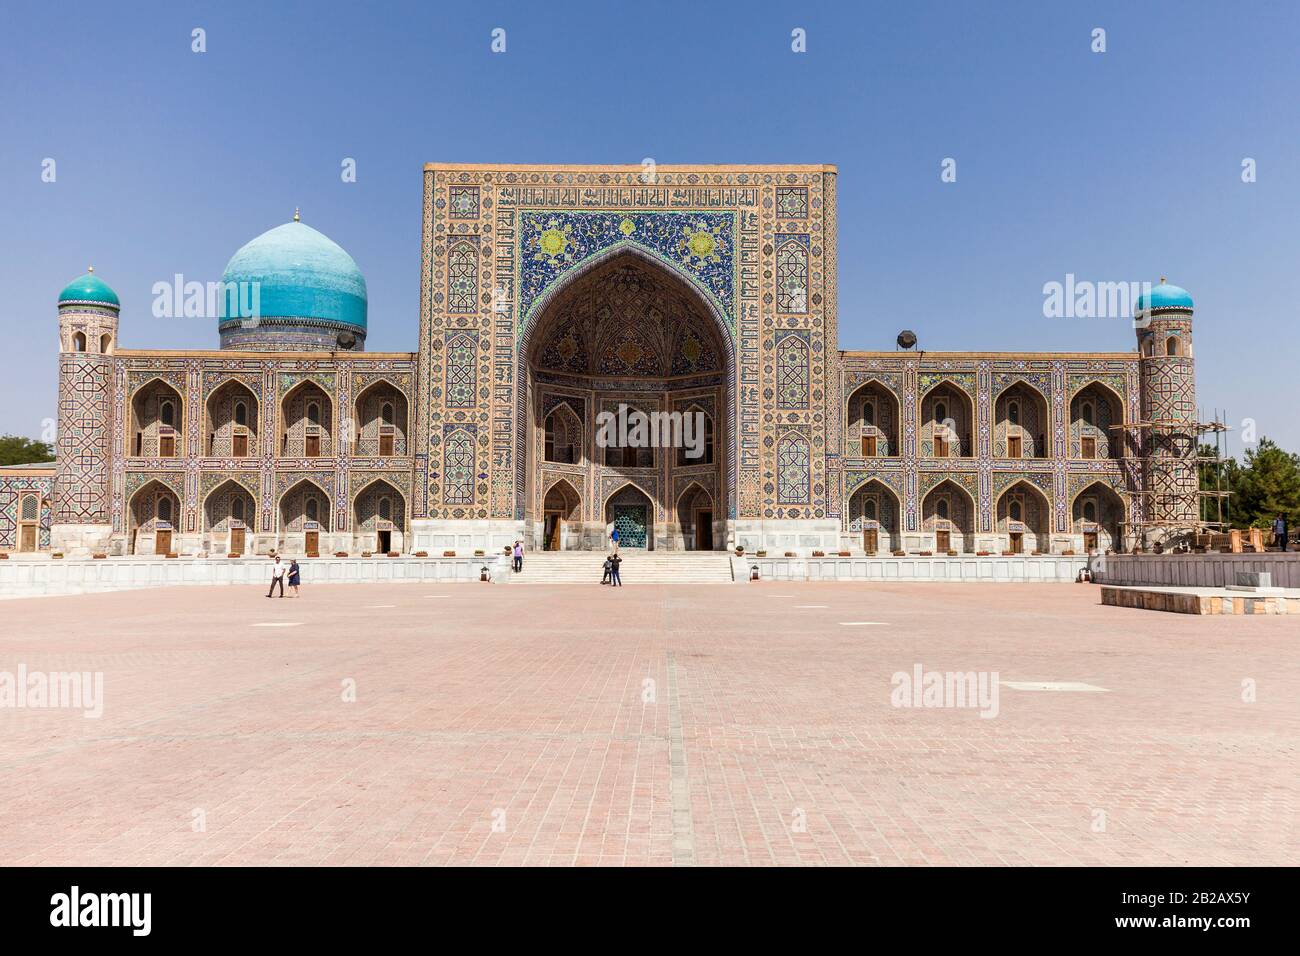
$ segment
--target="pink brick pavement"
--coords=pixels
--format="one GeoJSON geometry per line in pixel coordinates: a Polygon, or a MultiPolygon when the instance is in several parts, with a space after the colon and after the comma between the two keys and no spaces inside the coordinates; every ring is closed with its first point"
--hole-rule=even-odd
{"type": "Polygon", "coordinates": [[[189,588],[0,602],[0,671],[103,671],[105,715],[96,721],[67,710],[0,709],[0,863],[9,864],[1006,864],[1295,864],[1300,858],[1300,628],[1288,618],[1210,618],[1101,607],[1095,586],[873,584],[637,585],[629,573],[627,586],[372,585],[307,587],[302,600],[267,600],[255,589],[189,588]],[[894,708],[890,677],[919,663],[933,670],[998,671],[1004,680],[1079,681],[1107,688],[1107,693],[1001,691],[999,717],[982,720],[974,710],[894,708]],[[1242,701],[1244,679],[1256,681],[1257,702],[1242,701]],[[356,681],[356,702],[343,702],[342,681],[356,681]],[[882,621],[884,626],[844,627],[841,621],[882,621]]]}

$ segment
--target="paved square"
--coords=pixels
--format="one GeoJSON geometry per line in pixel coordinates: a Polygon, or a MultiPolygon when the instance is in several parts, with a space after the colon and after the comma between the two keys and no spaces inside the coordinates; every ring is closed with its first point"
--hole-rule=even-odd
{"type": "Polygon", "coordinates": [[[634,585],[616,591],[594,585],[306,586],[302,600],[267,600],[258,589],[190,588],[0,602],[0,672],[103,672],[103,717],[64,709],[0,709],[0,863],[9,864],[1227,864],[1293,864],[1300,860],[1300,628],[1290,619],[1197,617],[1099,606],[1097,588],[1083,585],[846,584],[634,585]],[[1031,690],[1000,685],[997,717],[985,720],[976,709],[893,707],[892,674],[924,670],[994,672],[1031,690]],[[1255,702],[1243,701],[1243,681],[1254,681],[1255,702]]]}

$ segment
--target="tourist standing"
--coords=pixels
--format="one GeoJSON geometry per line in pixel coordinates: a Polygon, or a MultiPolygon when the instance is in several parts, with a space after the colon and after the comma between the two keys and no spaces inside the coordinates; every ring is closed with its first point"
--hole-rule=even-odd
{"type": "Polygon", "coordinates": [[[607,555],[603,563],[603,574],[601,582],[602,585],[609,584],[613,567],[612,559],[612,555],[607,555]]]}
{"type": "Polygon", "coordinates": [[[513,549],[513,572],[522,572],[523,554],[522,542],[517,540],[514,544],[513,549]]]}
{"type": "Polygon", "coordinates": [[[272,576],[270,588],[266,597],[271,598],[277,584],[279,587],[279,597],[284,598],[284,578],[286,567],[282,562],[280,557],[276,554],[272,568],[272,576]]]}
{"type": "Polygon", "coordinates": [[[300,575],[300,567],[296,559],[290,559],[290,564],[288,570],[288,584],[292,592],[291,596],[295,598],[299,597],[300,575]]]}
{"type": "Polygon", "coordinates": [[[620,567],[622,560],[618,553],[614,553],[610,559],[611,565],[611,586],[616,586],[621,587],[620,567]]]}
{"type": "Polygon", "coordinates": [[[1288,532],[1287,523],[1283,515],[1278,514],[1273,524],[1273,530],[1275,538],[1275,543],[1282,552],[1287,551],[1287,542],[1288,532]]]}
{"type": "Polygon", "coordinates": [[[613,527],[610,537],[613,549],[616,553],[618,551],[620,535],[617,527],[613,527]]]}

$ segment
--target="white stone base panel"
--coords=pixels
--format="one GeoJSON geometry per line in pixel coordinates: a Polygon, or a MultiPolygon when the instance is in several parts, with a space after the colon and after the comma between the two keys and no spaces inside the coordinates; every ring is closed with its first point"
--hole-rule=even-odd
{"type": "Polygon", "coordinates": [[[738,519],[731,523],[733,527],[727,545],[744,547],[746,551],[766,550],[775,553],[791,551],[804,555],[810,554],[813,550],[832,551],[839,550],[841,530],[839,521],[833,520],[776,519],[738,519]]]}
{"type": "MultiPolygon", "coordinates": [[[[935,532],[922,532],[890,533],[882,529],[878,533],[878,554],[887,556],[894,550],[902,550],[913,557],[927,551],[937,556],[937,540],[935,532]]],[[[999,556],[1005,551],[1011,550],[1011,540],[1007,534],[975,534],[966,539],[960,532],[954,531],[950,533],[950,545],[960,556],[973,555],[982,551],[999,556]]],[[[1024,555],[1032,555],[1033,551],[1040,550],[1042,554],[1061,555],[1071,552],[1077,555],[1085,555],[1083,535],[1054,535],[1041,537],[1026,531],[1023,541],[1024,555]]],[[[863,551],[864,541],[863,532],[841,532],[837,550],[847,550],[857,554],[863,551]]],[[[1109,544],[1107,540],[1100,543],[1103,547],[1109,544]]]]}
{"type": "Polygon", "coordinates": [[[748,554],[743,557],[733,557],[733,576],[736,581],[752,580],[753,567],[759,567],[759,581],[819,581],[978,582],[999,583],[1022,582],[1074,582],[1087,564],[1087,557],[1046,556],[984,557],[924,557],[864,556],[813,558],[758,557],[748,554]]]}
{"type": "Polygon", "coordinates": [[[483,550],[488,554],[501,553],[505,547],[517,540],[526,540],[524,521],[487,519],[462,520],[442,519],[412,519],[409,535],[410,552],[426,551],[430,556],[437,556],[448,550],[455,550],[459,554],[472,554],[474,550],[483,550]]]}
{"type": "Polygon", "coordinates": [[[111,524],[98,525],[84,524],[52,524],[51,529],[51,551],[74,555],[101,553],[107,553],[113,533],[111,524]]]}

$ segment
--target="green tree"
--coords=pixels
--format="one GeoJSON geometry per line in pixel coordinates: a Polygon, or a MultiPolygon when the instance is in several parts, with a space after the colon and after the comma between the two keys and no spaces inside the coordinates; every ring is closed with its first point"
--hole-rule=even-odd
{"type": "Polygon", "coordinates": [[[1282,514],[1293,528],[1300,520],[1300,456],[1284,451],[1268,438],[1261,438],[1257,447],[1247,452],[1245,461],[1234,476],[1232,506],[1232,524],[1236,527],[1269,527],[1277,515],[1282,514]]]}
{"type": "Polygon", "coordinates": [[[49,443],[38,441],[15,435],[0,436],[0,466],[53,461],[55,457],[53,449],[49,443]]]}

